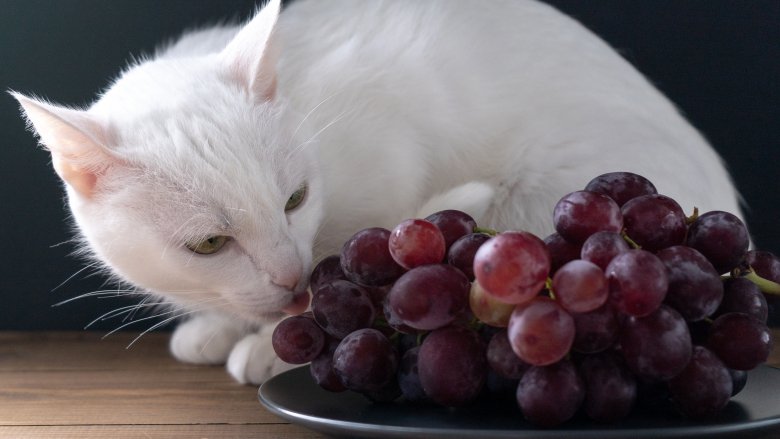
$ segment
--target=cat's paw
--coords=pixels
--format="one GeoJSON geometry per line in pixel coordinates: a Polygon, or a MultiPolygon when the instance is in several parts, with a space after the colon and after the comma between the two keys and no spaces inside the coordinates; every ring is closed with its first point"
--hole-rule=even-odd
{"type": "Polygon", "coordinates": [[[224,364],[236,343],[246,334],[247,330],[244,325],[221,315],[209,313],[203,313],[196,316],[178,325],[174,331],[170,341],[170,349],[174,357],[183,362],[198,364],[224,364]]]}
{"type": "Polygon", "coordinates": [[[247,335],[235,345],[228,358],[227,367],[228,372],[239,382],[245,384],[260,384],[275,375],[295,367],[280,360],[274,351],[271,342],[271,336],[275,325],[270,325],[262,328],[260,332],[247,335]]]}
{"type": "Polygon", "coordinates": [[[416,217],[422,218],[439,211],[447,209],[455,209],[467,213],[477,220],[478,220],[486,213],[492,202],[496,191],[489,185],[483,182],[473,181],[453,188],[449,190],[435,195],[425,202],[425,204],[419,209],[416,217]]]}

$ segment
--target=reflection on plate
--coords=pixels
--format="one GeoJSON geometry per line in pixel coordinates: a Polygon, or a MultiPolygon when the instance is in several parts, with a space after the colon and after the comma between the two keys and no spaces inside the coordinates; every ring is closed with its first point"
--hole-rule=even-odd
{"type": "Polygon", "coordinates": [[[376,404],[353,392],[333,393],[321,389],[310,377],[308,367],[301,367],[276,376],[262,385],[259,391],[259,399],[268,410],[291,422],[329,435],[372,438],[458,438],[481,439],[506,438],[575,438],[598,439],[623,438],[637,439],[652,438],[780,438],[780,369],[762,366],[750,372],[747,385],[743,391],[731,400],[718,419],[701,422],[687,420],[667,411],[636,410],[627,418],[615,424],[600,424],[584,419],[575,419],[556,429],[538,429],[525,422],[516,406],[506,402],[492,404],[488,401],[458,409],[400,403],[376,404]]]}

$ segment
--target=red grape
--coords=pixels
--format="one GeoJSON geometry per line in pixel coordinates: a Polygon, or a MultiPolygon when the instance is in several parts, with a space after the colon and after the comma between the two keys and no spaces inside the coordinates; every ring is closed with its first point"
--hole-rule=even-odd
{"type": "Polygon", "coordinates": [[[475,220],[469,215],[464,212],[456,210],[445,210],[432,214],[424,219],[436,225],[444,236],[446,248],[448,248],[457,240],[461,237],[473,232],[477,224],[475,220]]]}
{"type": "Polygon", "coordinates": [[[668,287],[668,277],[665,265],[658,257],[651,253],[643,250],[631,250],[615,256],[606,268],[606,275],[609,282],[610,296],[610,302],[621,312],[634,316],[642,316],[647,315],[655,311],[665,298],[668,287]]]}
{"type": "Polygon", "coordinates": [[[388,243],[391,231],[381,228],[369,228],[361,231],[352,236],[344,245],[340,257],[340,263],[343,271],[350,280],[361,285],[372,286],[380,286],[389,284],[396,280],[404,271],[403,267],[397,264],[390,254],[388,243]]]}
{"type": "Polygon", "coordinates": [[[529,302],[517,306],[511,315],[508,328],[508,337],[514,351],[522,360],[532,365],[541,366],[552,364],[562,359],[569,351],[573,343],[575,335],[575,328],[573,318],[555,301],[547,297],[539,296],[529,302]]]}
{"type": "Polygon", "coordinates": [[[694,346],[691,359],[682,372],[668,382],[670,396],[676,408],[685,415],[692,418],[702,418],[713,417],[723,409],[731,397],[733,386],[732,378],[728,370],[717,356],[702,346],[694,346]]]}
{"type": "Polygon", "coordinates": [[[712,264],[719,273],[729,272],[741,262],[749,247],[749,238],[747,230],[743,222],[733,214],[721,211],[711,211],[700,215],[689,227],[686,244],[702,253],[712,264]]]}
{"type": "Polygon", "coordinates": [[[598,176],[593,179],[586,185],[585,190],[596,192],[609,196],[620,206],[624,205],[628,201],[639,196],[656,194],[657,191],[655,187],[649,180],[642,176],[629,172],[613,172],[598,176]]]}
{"type": "Polygon", "coordinates": [[[545,284],[550,268],[550,257],[544,242],[534,235],[527,232],[517,231],[502,233],[484,243],[477,252],[474,259],[474,271],[476,280],[489,294],[506,303],[515,304],[526,302],[536,296],[545,284]]]}
{"type": "Polygon", "coordinates": [[[636,243],[644,249],[653,252],[674,245],[682,244],[686,235],[686,217],[682,209],[676,201],[664,195],[646,195],[632,199],[621,207],[625,228],[625,233],[636,243]]]}
{"type": "Polygon", "coordinates": [[[591,419],[601,422],[614,422],[627,416],[632,409],[637,397],[637,385],[634,377],[627,368],[622,358],[614,352],[609,351],[598,354],[585,356],[579,364],[579,371],[587,390],[583,405],[586,415],[591,419]]]}
{"type": "Polygon", "coordinates": [[[445,259],[445,240],[440,230],[431,222],[419,219],[408,219],[403,221],[392,230],[388,243],[391,256],[398,264],[407,269],[427,264],[440,263],[445,259]]]}
{"type": "Polygon", "coordinates": [[[461,237],[450,246],[447,256],[447,262],[451,265],[459,269],[468,276],[470,281],[474,281],[474,257],[480,246],[490,239],[489,235],[482,233],[471,233],[461,237]]]}
{"type": "Polygon", "coordinates": [[[572,350],[581,353],[595,353],[603,351],[613,346],[617,340],[619,333],[619,324],[614,309],[608,304],[606,304],[595,310],[585,313],[571,313],[576,329],[572,350]]]}
{"type": "Polygon", "coordinates": [[[595,192],[583,191],[577,191],[566,195],[560,199],[554,208],[553,219],[555,230],[568,241],[581,244],[591,235],[599,231],[605,231],[620,232],[623,227],[623,219],[619,206],[611,198],[595,192]]]}
{"type": "Polygon", "coordinates": [[[315,322],[312,318],[302,315],[289,317],[283,320],[277,325],[272,334],[272,345],[274,350],[282,361],[292,364],[301,364],[309,362],[318,356],[325,346],[325,335],[322,330],[315,322]]]}
{"type": "Polygon", "coordinates": [[[767,360],[772,347],[772,338],[768,327],[753,317],[742,313],[728,313],[719,317],[714,321],[710,330],[707,345],[723,362],[729,368],[739,370],[750,370],[767,360]]]}
{"type": "Polygon", "coordinates": [[[554,273],[567,262],[580,258],[581,249],[581,245],[572,243],[566,240],[558,233],[554,233],[545,237],[544,241],[549,251],[551,259],[551,267],[550,272],[554,273]]]}
{"type": "Polygon", "coordinates": [[[346,280],[334,280],[323,285],[313,294],[311,307],[315,321],[323,330],[334,337],[342,339],[355,330],[370,327],[377,315],[371,299],[367,292],[361,287],[346,280]]]}
{"type": "Polygon", "coordinates": [[[486,293],[477,281],[472,283],[469,295],[469,303],[470,309],[474,316],[484,323],[496,327],[507,327],[511,314],[514,309],[514,305],[505,303],[498,300],[492,296],[486,293]]]}
{"type": "Polygon", "coordinates": [[[715,317],[732,312],[741,312],[752,316],[763,323],[767,323],[768,313],[768,305],[766,299],[756,284],[744,278],[729,278],[723,282],[724,296],[719,307],[714,315],[715,317]]]}
{"type": "Polygon", "coordinates": [[[368,328],[358,330],[350,334],[342,340],[334,351],[333,360],[333,370],[346,388],[359,392],[366,392],[379,391],[396,378],[398,360],[396,351],[390,341],[381,333],[375,329],[368,328]]]}
{"type": "Polygon", "coordinates": [[[630,370],[643,379],[651,381],[661,381],[670,379],[680,373],[687,364],[691,357],[692,347],[691,337],[685,322],[681,315],[672,308],[663,305],[648,316],[640,317],[631,316],[624,322],[620,336],[621,351],[630,370]]]}
{"type": "Polygon", "coordinates": [[[581,259],[589,261],[595,264],[604,270],[612,259],[619,254],[631,249],[625,240],[619,233],[606,231],[602,231],[592,234],[583,244],[579,256],[581,259]]]}
{"type": "Polygon", "coordinates": [[[423,341],[418,356],[419,379],[427,396],[440,405],[449,406],[461,406],[475,399],[483,388],[487,368],[485,350],[483,344],[475,332],[460,326],[449,326],[431,332],[423,341]]]}
{"type": "Polygon", "coordinates": [[[686,320],[693,321],[704,319],[716,311],[723,297],[723,284],[718,273],[704,256],[693,248],[682,246],[672,246],[658,252],[657,256],[666,266],[669,279],[669,286],[664,302],[675,308],[686,320]]]}
{"type": "Polygon", "coordinates": [[[487,360],[490,367],[500,376],[505,378],[517,380],[532,366],[520,359],[515,353],[509,341],[507,330],[502,330],[493,334],[487,347],[487,360]]]}
{"type": "Polygon", "coordinates": [[[335,280],[348,280],[341,267],[340,259],[340,255],[331,255],[321,260],[314,268],[310,277],[309,285],[312,293],[316,292],[322,284],[335,280]]]}
{"type": "Polygon", "coordinates": [[[319,355],[310,362],[310,371],[311,375],[317,384],[324,389],[333,392],[341,392],[347,390],[333,369],[333,355],[337,346],[341,341],[335,338],[329,337],[326,342],[325,347],[319,355]]]}
{"type": "Polygon", "coordinates": [[[525,418],[534,424],[543,427],[553,427],[562,423],[573,417],[579,409],[585,396],[585,386],[576,369],[570,361],[565,360],[548,366],[534,367],[530,368],[523,376],[519,383],[516,395],[518,404],[525,418]]]}
{"type": "Polygon", "coordinates": [[[561,267],[555,274],[552,280],[552,287],[557,300],[567,311],[580,313],[594,310],[604,304],[608,297],[608,289],[607,280],[602,270],[596,265],[590,262],[582,260],[573,260],[561,267]]]}

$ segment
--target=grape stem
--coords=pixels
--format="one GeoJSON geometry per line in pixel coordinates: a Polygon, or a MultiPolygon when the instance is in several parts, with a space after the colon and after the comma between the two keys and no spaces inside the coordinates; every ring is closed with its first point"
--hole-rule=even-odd
{"type": "Polygon", "coordinates": [[[641,246],[628,236],[624,229],[621,233],[621,235],[625,241],[629,244],[630,247],[634,249],[641,249],[641,246]]]}
{"type": "Polygon", "coordinates": [[[698,207],[694,206],[692,215],[686,218],[686,225],[690,225],[697,220],[699,216],[699,212],[698,207]]]}
{"type": "Polygon", "coordinates": [[[760,276],[751,268],[749,271],[745,271],[741,273],[741,275],[752,282],[757,285],[762,292],[769,294],[780,295],[780,284],[764,278],[760,276]]]}
{"type": "Polygon", "coordinates": [[[486,234],[493,237],[497,236],[499,232],[498,231],[493,229],[476,226],[473,229],[473,233],[481,233],[486,234]]]}

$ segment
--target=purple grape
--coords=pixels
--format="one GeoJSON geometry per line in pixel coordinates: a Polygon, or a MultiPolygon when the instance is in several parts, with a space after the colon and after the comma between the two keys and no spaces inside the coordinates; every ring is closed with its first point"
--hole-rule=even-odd
{"type": "Polygon", "coordinates": [[[310,362],[310,371],[311,375],[317,384],[324,389],[333,392],[342,392],[347,390],[333,369],[333,355],[340,341],[340,340],[332,337],[328,337],[324,348],[320,354],[310,362]]]}
{"type": "Polygon", "coordinates": [[[655,311],[663,301],[666,295],[669,282],[665,265],[658,257],[651,253],[643,250],[631,250],[615,256],[606,268],[605,273],[609,282],[610,296],[610,301],[617,310],[623,313],[639,317],[647,315],[655,311]]]}
{"type": "Polygon", "coordinates": [[[751,370],[767,360],[772,347],[772,339],[771,334],[767,326],[749,315],[740,313],[729,313],[719,317],[713,322],[707,343],[707,347],[715,353],[728,368],[739,370],[751,370]]]}
{"type": "Polygon", "coordinates": [[[382,333],[374,329],[368,328],[358,330],[350,334],[341,341],[334,352],[333,359],[333,370],[347,389],[359,392],[375,392],[381,390],[394,379],[397,371],[398,360],[397,353],[392,344],[382,333]]]}
{"type": "Polygon", "coordinates": [[[400,387],[402,394],[406,401],[413,402],[425,402],[429,401],[422,387],[419,375],[418,359],[420,346],[416,346],[407,350],[403,355],[400,362],[397,377],[398,384],[400,387]]]}
{"type": "Polygon", "coordinates": [[[371,326],[376,316],[376,312],[370,296],[362,287],[345,280],[336,280],[324,284],[313,294],[311,306],[314,319],[324,331],[333,336],[340,339],[345,337],[353,331],[371,326]]]}
{"type": "Polygon", "coordinates": [[[731,377],[732,381],[732,390],[731,397],[735,396],[743,390],[747,382],[748,378],[748,371],[743,371],[731,369],[727,369],[731,377]]]}
{"type": "Polygon", "coordinates": [[[749,239],[747,229],[742,221],[731,213],[720,211],[710,211],[699,216],[689,227],[686,244],[702,253],[712,264],[719,274],[728,272],[739,265],[748,249],[749,239]]]}
{"type": "Polygon", "coordinates": [[[435,402],[441,405],[451,407],[464,405],[477,397],[480,393],[483,387],[487,370],[487,364],[484,345],[475,332],[460,326],[449,326],[431,332],[423,341],[418,356],[419,378],[426,395],[435,402]]]}
{"type": "Polygon", "coordinates": [[[421,330],[433,330],[450,324],[467,308],[469,301],[469,291],[471,286],[466,276],[457,268],[443,264],[436,264],[417,267],[409,271],[399,278],[391,289],[387,297],[387,302],[393,313],[406,325],[421,330]]]}
{"type": "Polygon", "coordinates": [[[632,409],[637,397],[637,385],[634,376],[630,373],[621,357],[614,352],[609,351],[598,354],[585,356],[579,364],[579,371],[587,390],[583,405],[585,413],[589,418],[601,422],[614,422],[627,416],[632,409]]]}
{"type": "Polygon", "coordinates": [[[640,196],[631,200],[622,206],[621,210],[624,220],[625,232],[631,239],[645,250],[653,252],[670,246],[683,244],[686,234],[686,217],[682,209],[677,202],[666,196],[657,194],[640,196]]]}
{"type": "Polygon", "coordinates": [[[561,360],[569,351],[573,343],[575,335],[574,319],[556,301],[548,297],[538,296],[529,302],[517,305],[510,318],[508,329],[508,338],[515,353],[524,361],[532,365],[541,366],[552,364],[561,360]]]}
{"type": "Polygon", "coordinates": [[[456,210],[445,210],[432,214],[424,219],[436,225],[444,236],[446,248],[448,248],[457,240],[464,235],[472,233],[477,225],[475,220],[469,215],[464,212],[456,210]]]}
{"type": "Polygon", "coordinates": [[[651,182],[643,176],[629,172],[613,172],[598,176],[590,181],[584,189],[603,194],[613,199],[620,206],[622,206],[628,201],[639,196],[657,194],[657,190],[651,182]]]}
{"type": "Polygon", "coordinates": [[[672,308],[662,305],[656,311],[644,317],[630,317],[624,322],[620,337],[621,351],[630,370],[643,379],[651,381],[661,381],[670,379],[680,373],[687,364],[692,355],[692,347],[691,338],[685,321],[679,313],[672,308]]]}
{"type": "Polygon", "coordinates": [[[613,309],[608,303],[595,310],[585,313],[571,313],[575,326],[575,338],[572,346],[572,350],[577,352],[589,354],[603,351],[613,346],[617,340],[619,333],[619,324],[613,309]]]}
{"type": "Polygon", "coordinates": [[[325,335],[320,327],[309,317],[301,315],[286,318],[277,325],[272,334],[272,346],[277,355],[282,361],[292,364],[303,364],[311,361],[318,356],[325,346],[325,335]]]}
{"type": "Polygon", "coordinates": [[[525,372],[532,366],[521,360],[514,352],[509,341],[507,330],[503,329],[494,334],[491,338],[487,347],[487,361],[492,370],[502,377],[515,380],[520,379],[525,372]]]}
{"type": "Polygon", "coordinates": [[[369,228],[360,231],[354,235],[344,244],[340,257],[341,268],[348,278],[355,283],[368,286],[381,286],[389,284],[396,280],[405,270],[395,262],[390,253],[388,245],[391,231],[381,228],[369,228]]]}
{"type": "Polygon", "coordinates": [[[516,396],[518,404],[525,418],[532,423],[541,427],[554,427],[572,418],[580,408],[585,396],[585,386],[573,364],[568,359],[551,365],[531,367],[522,377],[518,386],[516,396]]]}
{"type": "Polygon", "coordinates": [[[471,233],[461,237],[450,246],[447,255],[447,262],[451,265],[461,270],[468,277],[470,281],[474,281],[474,271],[473,269],[474,257],[480,246],[490,239],[489,235],[481,233],[471,233]]]}
{"type": "Polygon", "coordinates": [[[588,312],[600,307],[607,301],[609,292],[607,280],[601,268],[591,262],[582,260],[573,260],[561,267],[552,278],[552,287],[557,300],[568,312],[588,312]]]}
{"type": "Polygon", "coordinates": [[[313,293],[317,291],[321,285],[334,280],[348,280],[341,267],[339,255],[331,255],[320,261],[314,268],[310,277],[310,288],[313,293]]]}
{"type": "Polygon", "coordinates": [[[579,257],[584,260],[592,262],[604,270],[612,259],[619,254],[630,250],[629,245],[619,233],[607,231],[602,231],[593,234],[583,243],[579,257]]]}
{"type": "Polygon", "coordinates": [[[772,281],[776,283],[780,283],[780,258],[770,252],[764,251],[750,250],[745,255],[745,262],[760,276],[765,279],[772,281]]]}
{"type": "Polygon", "coordinates": [[[717,356],[704,347],[694,346],[691,359],[685,368],[677,376],[670,379],[668,383],[670,396],[675,407],[684,415],[693,418],[706,418],[716,416],[725,406],[731,397],[733,386],[732,378],[728,370],[717,356]]]}
{"type": "Polygon", "coordinates": [[[544,241],[550,253],[551,262],[550,273],[554,273],[563,265],[570,261],[580,258],[581,245],[568,242],[559,233],[553,233],[545,238],[544,241]]]}
{"type": "Polygon", "coordinates": [[[555,230],[568,241],[578,244],[582,243],[591,235],[599,231],[607,231],[620,232],[623,227],[623,219],[618,205],[611,198],[595,192],[577,191],[566,195],[560,199],[554,208],[553,219],[555,230]]]}
{"type": "Polygon", "coordinates": [[[768,313],[768,306],[767,301],[757,285],[749,280],[744,278],[728,278],[723,282],[724,292],[724,296],[719,307],[713,316],[715,317],[732,312],[740,312],[750,315],[763,323],[767,323],[768,313]]]}
{"type": "Polygon", "coordinates": [[[716,311],[723,297],[724,291],[723,284],[718,273],[704,256],[693,248],[682,246],[673,246],[661,250],[656,254],[666,267],[669,278],[669,287],[666,295],[665,302],[676,309],[687,321],[694,321],[704,319],[716,311]]]}
{"type": "Polygon", "coordinates": [[[443,262],[446,252],[444,236],[435,224],[421,219],[407,219],[398,224],[392,231],[388,242],[390,253],[394,260],[404,268],[409,269],[423,265],[443,262]]]}

